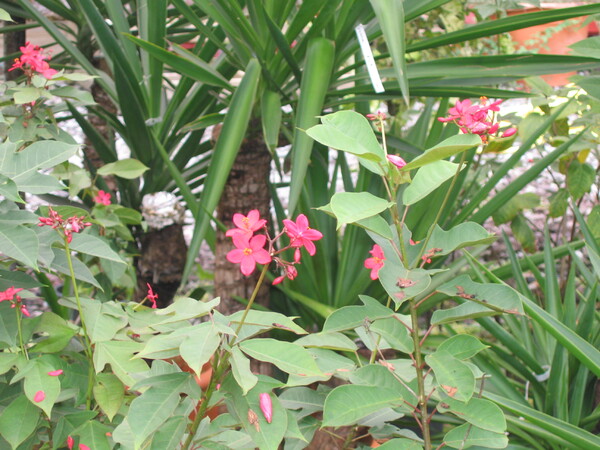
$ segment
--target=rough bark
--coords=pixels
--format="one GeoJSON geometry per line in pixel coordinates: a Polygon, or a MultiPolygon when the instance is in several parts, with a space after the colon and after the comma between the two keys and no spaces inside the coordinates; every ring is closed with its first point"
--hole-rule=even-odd
{"type": "MultiPolygon", "coordinates": [[[[259,120],[255,120],[250,125],[247,137],[243,142],[228,179],[218,208],[217,217],[228,229],[234,227],[232,219],[234,213],[246,214],[253,209],[258,209],[262,217],[268,217],[271,197],[268,182],[270,170],[271,157],[262,137],[259,120]]],[[[241,274],[239,266],[226,261],[226,254],[234,248],[231,239],[225,236],[224,232],[220,231],[216,235],[215,264],[215,296],[221,297],[220,311],[226,315],[245,308],[233,297],[250,298],[259,276],[258,269],[252,276],[246,277],[241,274]]],[[[256,302],[263,305],[268,305],[268,288],[264,283],[259,292],[256,302]]]]}
{"type": "MultiPolygon", "coordinates": [[[[26,40],[26,35],[25,31],[15,31],[4,34],[4,45],[3,47],[4,55],[16,54],[20,53],[20,47],[25,46],[26,40]]],[[[14,80],[23,74],[20,70],[9,71],[12,65],[13,61],[11,60],[4,63],[4,79],[7,81],[14,80]]],[[[2,21],[5,26],[17,25],[25,23],[25,19],[20,17],[13,17],[14,22],[2,21]]]]}
{"type": "Polygon", "coordinates": [[[138,301],[144,298],[147,292],[147,282],[151,285],[158,298],[157,303],[159,308],[164,308],[170,304],[181,282],[187,254],[187,248],[184,237],[182,225],[174,224],[158,230],[150,230],[139,238],[140,248],[140,256],[135,260],[137,275],[137,288],[136,297],[138,301]]]}

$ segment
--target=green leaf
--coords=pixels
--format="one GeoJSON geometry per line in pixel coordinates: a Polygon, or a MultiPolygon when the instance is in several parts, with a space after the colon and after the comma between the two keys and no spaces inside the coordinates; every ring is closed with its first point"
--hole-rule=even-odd
{"type": "Polygon", "coordinates": [[[414,344],[408,330],[403,322],[408,321],[408,316],[404,316],[404,320],[397,319],[396,317],[376,320],[371,324],[369,326],[369,331],[379,335],[394,349],[409,354],[414,351],[414,344]]]}
{"type": "Polygon", "coordinates": [[[5,408],[0,416],[0,433],[5,440],[15,449],[31,435],[36,430],[40,414],[40,410],[33,405],[24,395],[20,395],[5,408]]]}
{"type": "Polygon", "coordinates": [[[486,245],[496,241],[496,236],[488,232],[485,228],[478,224],[471,222],[465,222],[454,227],[447,231],[445,231],[436,225],[428,244],[426,250],[434,248],[441,249],[440,251],[436,251],[436,255],[445,255],[462,248],[478,245],[486,245]]]}
{"type": "MultiPolygon", "coordinates": [[[[189,373],[173,373],[144,380],[144,383],[151,385],[143,394],[132,401],[127,417],[130,426],[135,436],[135,440],[136,448],[140,448],[147,438],[158,430],[162,424],[168,420],[174,412],[180,401],[180,393],[189,394],[193,388],[198,389],[194,379],[189,373]]],[[[141,387],[138,382],[137,388],[141,387]]]]}
{"type": "Polygon", "coordinates": [[[351,425],[355,424],[367,416],[384,408],[393,407],[399,407],[402,403],[402,397],[398,396],[398,392],[376,386],[352,385],[343,385],[337,387],[330,392],[325,400],[323,410],[323,426],[334,426],[332,427],[351,425]]]}
{"type": "Polygon", "coordinates": [[[460,334],[451,337],[445,340],[439,345],[438,350],[447,352],[456,358],[462,360],[469,359],[488,347],[480,342],[476,337],[465,334],[460,334]]]}
{"type": "Polygon", "coordinates": [[[102,176],[113,175],[127,179],[134,179],[139,177],[149,169],[149,168],[139,161],[135,159],[128,158],[128,159],[119,160],[105,165],[98,169],[97,173],[102,176]]]}
{"type": "Polygon", "coordinates": [[[131,375],[140,372],[144,372],[148,370],[148,365],[141,359],[133,359],[134,354],[138,353],[144,345],[136,342],[118,341],[109,341],[107,342],[99,342],[95,345],[93,359],[96,373],[100,373],[104,368],[106,364],[110,364],[113,373],[122,381],[125,386],[132,386],[137,380],[131,375]]]}
{"type": "Polygon", "coordinates": [[[48,372],[55,370],[50,364],[40,358],[31,360],[23,370],[25,380],[24,385],[24,390],[25,394],[32,404],[40,408],[46,413],[47,417],[51,417],[51,411],[60,393],[61,388],[60,377],[48,375],[48,372]],[[44,392],[44,399],[38,403],[34,401],[35,395],[40,391],[44,392]]]}
{"type": "Polygon", "coordinates": [[[188,418],[181,416],[175,416],[170,418],[163,424],[160,427],[155,433],[152,439],[150,450],[159,450],[170,449],[179,447],[184,436],[188,422],[188,418]]]}
{"type": "Polygon", "coordinates": [[[405,54],[405,33],[404,24],[405,20],[403,4],[403,0],[370,0],[371,4],[381,28],[388,49],[393,62],[393,66],[405,103],[409,104],[409,92],[405,54]]]}
{"type": "Polygon", "coordinates": [[[12,258],[31,268],[38,269],[37,262],[39,251],[39,242],[36,233],[32,230],[24,226],[19,225],[17,226],[4,226],[0,227],[0,253],[12,258]]]}
{"type": "Polygon", "coordinates": [[[331,211],[337,219],[337,229],[340,229],[342,225],[349,223],[353,223],[376,215],[392,206],[392,203],[388,201],[367,192],[342,192],[333,194],[329,207],[331,211]]]}
{"type": "Polygon", "coordinates": [[[334,61],[335,50],[333,41],[320,37],[316,37],[309,40],[297,107],[296,111],[296,119],[292,144],[292,170],[290,187],[288,211],[291,216],[296,209],[304,183],[313,146],[313,139],[304,131],[317,124],[317,117],[322,111],[326,94],[330,81],[334,61]]]}
{"type": "Polygon", "coordinates": [[[288,428],[288,417],[279,400],[271,391],[280,385],[274,380],[261,374],[258,384],[244,396],[240,388],[231,377],[226,378],[222,385],[222,389],[231,394],[226,397],[228,410],[234,413],[246,432],[252,439],[255,447],[267,450],[277,450],[288,428]],[[272,422],[268,423],[261,411],[259,403],[259,396],[262,392],[270,395],[272,404],[272,422]],[[258,420],[254,423],[250,422],[249,417],[254,415],[249,411],[252,411],[258,420]]]}
{"type": "MultiPolygon", "coordinates": [[[[86,265],[77,258],[72,258],[72,263],[76,279],[90,284],[101,290],[102,288],[86,265]]],[[[71,274],[65,251],[63,249],[52,247],[51,250],[51,254],[53,258],[50,265],[50,268],[70,277],[71,274]]],[[[48,230],[54,235],[55,235],[54,230],[48,230]]],[[[47,242],[41,242],[47,245],[47,242]]]]}
{"type": "Polygon", "coordinates": [[[482,429],[470,424],[464,424],[450,430],[444,437],[444,442],[448,447],[462,449],[466,449],[475,446],[490,448],[506,448],[508,444],[508,437],[503,433],[497,433],[482,429]]]}
{"type": "Polygon", "coordinates": [[[513,197],[503,205],[496,211],[492,215],[495,224],[498,225],[512,221],[520,212],[526,209],[532,209],[539,206],[540,200],[538,195],[533,193],[527,193],[523,194],[518,194],[513,197]]]}
{"type": "Polygon", "coordinates": [[[592,166],[586,163],[582,164],[576,159],[571,162],[568,169],[566,178],[568,191],[575,200],[579,200],[583,195],[589,191],[595,179],[596,173],[592,166]]]}
{"type": "Polygon", "coordinates": [[[279,93],[269,90],[264,91],[261,101],[261,110],[262,126],[265,143],[271,152],[274,152],[277,147],[281,125],[282,114],[281,105],[281,99],[279,93]]]}
{"type": "Polygon", "coordinates": [[[296,387],[284,390],[279,397],[279,399],[283,407],[287,409],[300,410],[302,417],[309,415],[322,410],[326,395],[323,391],[318,391],[305,387],[296,387]]]}
{"type": "Polygon", "coordinates": [[[77,233],[72,235],[72,241],[69,245],[70,249],[85,254],[99,257],[120,264],[127,264],[123,260],[110,246],[104,238],[97,237],[93,235],[85,233],[77,233]]]}
{"type": "Polygon", "coordinates": [[[214,309],[220,302],[219,297],[206,302],[186,297],[176,297],[174,302],[166,308],[153,311],[156,315],[164,318],[154,325],[162,325],[186,321],[204,316],[214,309]]]}
{"type": "Polygon", "coordinates": [[[513,233],[518,242],[520,243],[524,251],[531,253],[535,252],[537,248],[535,240],[535,235],[529,223],[523,214],[519,213],[512,221],[510,226],[513,233]]]}
{"type": "Polygon", "coordinates": [[[16,202],[20,203],[24,203],[23,199],[19,196],[18,189],[16,183],[9,178],[4,175],[0,175],[0,195],[4,196],[7,199],[16,202]]]}
{"type": "Polygon", "coordinates": [[[355,343],[349,338],[342,333],[332,332],[321,332],[319,333],[311,333],[295,341],[295,343],[304,347],[310,347],[325,348],[340,351],[348,351],[353,352],[358,349],[355,343]]]}
{"type": "Polygon", "coordinates": [[[474,282],[466,275],[462,275],[438,288],[438,291],[452,297],[467,300],[459,306],[444,310],[436,310],[432,317],[432,323],[437,324],[445,323],[461,319],[482,317],[503,312],[508,313],[523,314],[523,307],[519,295],[513,290],[510,287],[491,283],[483,284],[474,282]]]}
{"type": "MultiPolygon", "coordinates": [[[[358,385],[365,385],[382,388],[395,392],[401,396],[405,400],[412,404],[418,401],[415,395],[415,392],[409,389],[406,384],[414,379],[416,375],[413,367],[409,364],[404,364],[407,371],[410,372],[410,376],[403,372],[403,368],[400,367],[399,360],[392,361],[387,361],[392,365],[387,367],[379,364],[370,364],[359,368],[351,373],[349,379],[351,383],[358,385]]],[[[403,405],[401,410],[410,411],[406,405],[403,405]]]]}
{"type": "Polygon", "coordinates": [[[437,349],[437,351],[425,357],[425,361],[432,369],[435,375],[435,382],[447,395],[457,400],[464,401],[468,401],[472,397],[475,387],[475,377],[469,366],[459,360],[446,351],[437,349]]]}
{"type": "Polygon", "coordinates": [[[47,92],[43,89],[38,88],[34,87],[23,87],[21,88],[16,88],[12,91],[14,92],[13,97],[14,103],[17,105],[28,104],[37,100],[43,97],[48,97],[47,92]]]}
{"type": "Polygon", "coordinates": [[[74,432],[74,434],[80,437],[80,444],[85,444],[90,448],[96,450],[111,450],[112,448],[109,442],[107,434],[108,433],[112,432],[112,428],[98,421],[88,421],[74,432]]]}
{"type": "MultiPolygon", "coordinates": [[[[343,110],[321,117],[322,125],[316,125],[306,130],[306,134],[318,142],[332,148],[350,153],[355,155],[362,159],[386,165],[385,154],[375,135],[371,124],[363,115],[353,111],[347,110],[343,110]]],[[[377,165],[371,164],[366,167],[378,174],[383,174],[383,170],[377,165]]]]}
{"type": "Polygon", "coordinates": [[[66,320],[52,312],[47,311],[42,314],[41,319],[36,329],[36,333],[38,333],[43,337],[35,343],[31,350],[32,352],[49,353],[55,353],[60,351],[68,345],[72,337],[76,335],[76,330],[66,320]]]}
{"type": "Polygon", "coordinates": [[[4,9],[0,8],[0,20],[14,22],[9,13],[4,9]]]}
{"type": "Polygon", "coordinates": [[[0,343],[4,343],[11,347],[17,346],[17,341],[18,329],[14,310],[11,306],[10,302],[0,302],[0,343]]]}
{"type": "MultiPolygon", "coordinates": [[[[259,333],[265,331],[272,329],[279,329],[289,331],[299,335],[307,334],[305,330],[294,322],[295,317],[288,317],[280,313],[265,311],[249,310],[241,329],[238,334],[238,340],[242,340],[259,333]]],[[[236,329],[244,315],[244,311],[239,311],[229,316],[229,323],[232,329],[236,329]]]]}
{"type": "Polygon", "coordinates": [[[361,295],[360,298],[365,306],[347,306],[337,309],[327,318],[323,327],[323,332],[332,332],[350,330],[362,325],[367,320],[371,321],[382,318],[392,317],[394,313],[391,309],[387,308],[376,300],[367,296],[361,295]]]}
{"type": "Polygon", "coordinates": [[[120,380],[114,374],[106,373],[99,373],[96,377],[96,383],[93,388],[94,398],[101,410],[107,417],[111,423],[123,403],[125,390],[124,386],[120,380]]]}
{"type": "Polygon", "coordinates": [[[442,413],[449,411],[458,417],[481,429],[497,433],[504,433],[506,430],[506,420],[502,411],[498,406],[489,400],[478,398],[472,398],[466,403],[450,398],[444,398],[442,402],[438,404],[438,410],[442,413]]]}
{"type": "Polygon", "coordinates": [[[251,372],[250,364],[250,360],[240,351],[238,347],[233,347],[231,353],[231,363],[232,373],[237,383],[242,390],[243,395],[247,395],[248,391],[255,387],[258,381],[258,377],[251,372]]]}
{"type": "Polygon", "coordinates": [[[187,336],[179,346],[181,356],[198,377],[201,374],[203,365],[208,362],[219,346],[221,339],[220,335],[215,328],[210,322],[205,322],[188,328],[187,336]]]}
{"type": "Polygon", "coordinates": [[[322,376],[323,374],[316,365],[315,361],[308,351],[299,345],[269,338],[247,340],[239,344],[240,349],[245,353],[253,358],[274,364],[281,370],[287,373],[303,376],[322,376]]]}
{"type": "Polygon", "coordinates": [[[481,140],[478,135],[468,134],[460,134],[458,135],[452,136],[433,147],[414,159],[403,167],[401,170],[406,171],[418,168],[430,163],[441,160],[478,146],[481,144],[481,140]]]}
{"type": "Polygon", "coordinates": [[[563,216],[566,212],[568,206],[569,192],[567,189],[561,188],[550,197],[549,212],[549,216],[553,218],[557,218],[563,216]]]}
{"type": "Polygon", "coordinates": [[[402,200],[405,205],[411,205],[424,198],[439,187],[445,182],[456,174],[457,169],[460,165],[444,160],[435,161],[420,168],[411,182],[404,191],[402,195],[402,200]]]}
{"type": "Polygon", "coordinates": [[[87,333],[92,343],[97,343],[103,341],[109,341],[114,338],[117,332],[127,325],[127,319],[120,306],[116,306],[112,303],[103,303],[97,300],[82,297],[80,300],[81,301],[83,317],[85,321],[87,333]]]}

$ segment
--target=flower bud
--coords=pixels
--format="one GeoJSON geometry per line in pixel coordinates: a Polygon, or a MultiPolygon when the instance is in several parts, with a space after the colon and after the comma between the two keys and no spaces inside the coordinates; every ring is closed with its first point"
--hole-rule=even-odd
{"type": "Polygon", "coordinates": [[[272,422],[272,403],[271,398],[269,393],[260,393],[259,396],[259,402],[260,408],[267,422],[270,423],[272,422]]]}

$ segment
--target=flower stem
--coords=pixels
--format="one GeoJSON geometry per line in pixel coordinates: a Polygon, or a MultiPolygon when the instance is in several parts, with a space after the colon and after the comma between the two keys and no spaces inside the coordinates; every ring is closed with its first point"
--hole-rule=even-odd
{"type": "Polygon", "coordinates": [[[424,450],[430,450],[432,449],[427,407],[427,396],[425,390],[423,368],[424,363],[421,351],[421,340],[419,336],[419,328],[417,310],[414,300],[411,299],[410,308],[412,327],[411,337],[412,337],[414,345],[414,362],[417,380],[419,413],[421,417],[421,426],[424,443],[424,450]]]}
{"type": "MultiPolygon", "coordinates": [[[[221,382],[221,379],[230,366],[229,361],[230,353],[225,352],[220,359],[215,361],[214,366],[214,373],[202,399],[200,407],[197,412],[196,416],[189,429],[189,434],[180,450],[187,450],[189,449],[201,421],[206,413],[212,395],[216,389],[217,384],[221,382]]],[[[229,343],[229,347],[232,348],[241,329],[244,323],[248,313],[252,306],[264,281],[269,265],[264,265],[244,312],[233,337],[229,343]]]]}
{"type": "Polygon", "coordinates": [[[91,409],[92,396],[94,383],[95,379],[94,374],[94,370],[91,339],[88,334],[83,312],[76,279],[69,244],[66,238],[64,239],[65,251],[73,287],[73,290],[75,297],[80,318],[85,341],[85,352],[88,359],[89,368],[88,371],[88,383],[86,395],[86,405],[87,409],[91,409]]]}
{"type": "Polygon", "coordinates": [[[18,303],[15,303],[16,318],[17,322],[18,334],[19,342],[21,349],[22,353],[23,353],[27,360],[29,360],[29,358],[27,350],[24,344],[23,338],[22,327],[22,319],[21,315],[22,313],[18,303]]]}

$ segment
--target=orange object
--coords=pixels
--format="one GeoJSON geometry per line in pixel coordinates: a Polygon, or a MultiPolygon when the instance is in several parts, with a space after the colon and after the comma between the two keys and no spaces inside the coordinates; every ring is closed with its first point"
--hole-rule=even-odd
{"type": "MultiPolygon", "coordinates": [[[[548,54],[565,55],[570,53],[569,46],[588,37],[588,27],[583,24],[587,16],[569,19],[569,26],[561,26],[564,22],[558,21],[517,30],[509,32],[511,37],[518,45],[537,52],[541,54],[548,54]],[[543,39],[546,32],[552,33],[547,40],[543,39]],[[551,30],[556,27],[556,31],[551,30]]],[[[577,73],[575,72],[552,74],[541,76],[546,82],[552,86],[563,86],[569,83],[568,78],[577,73]]],[[[569,4],[557,4],[552,7],[548,4],[542,4],[542,8],[530,8],[519,10],[510,10],[506,12],[509,16],[526,13],[536,12],[561,7],[574,6],[569,4]]]]}

